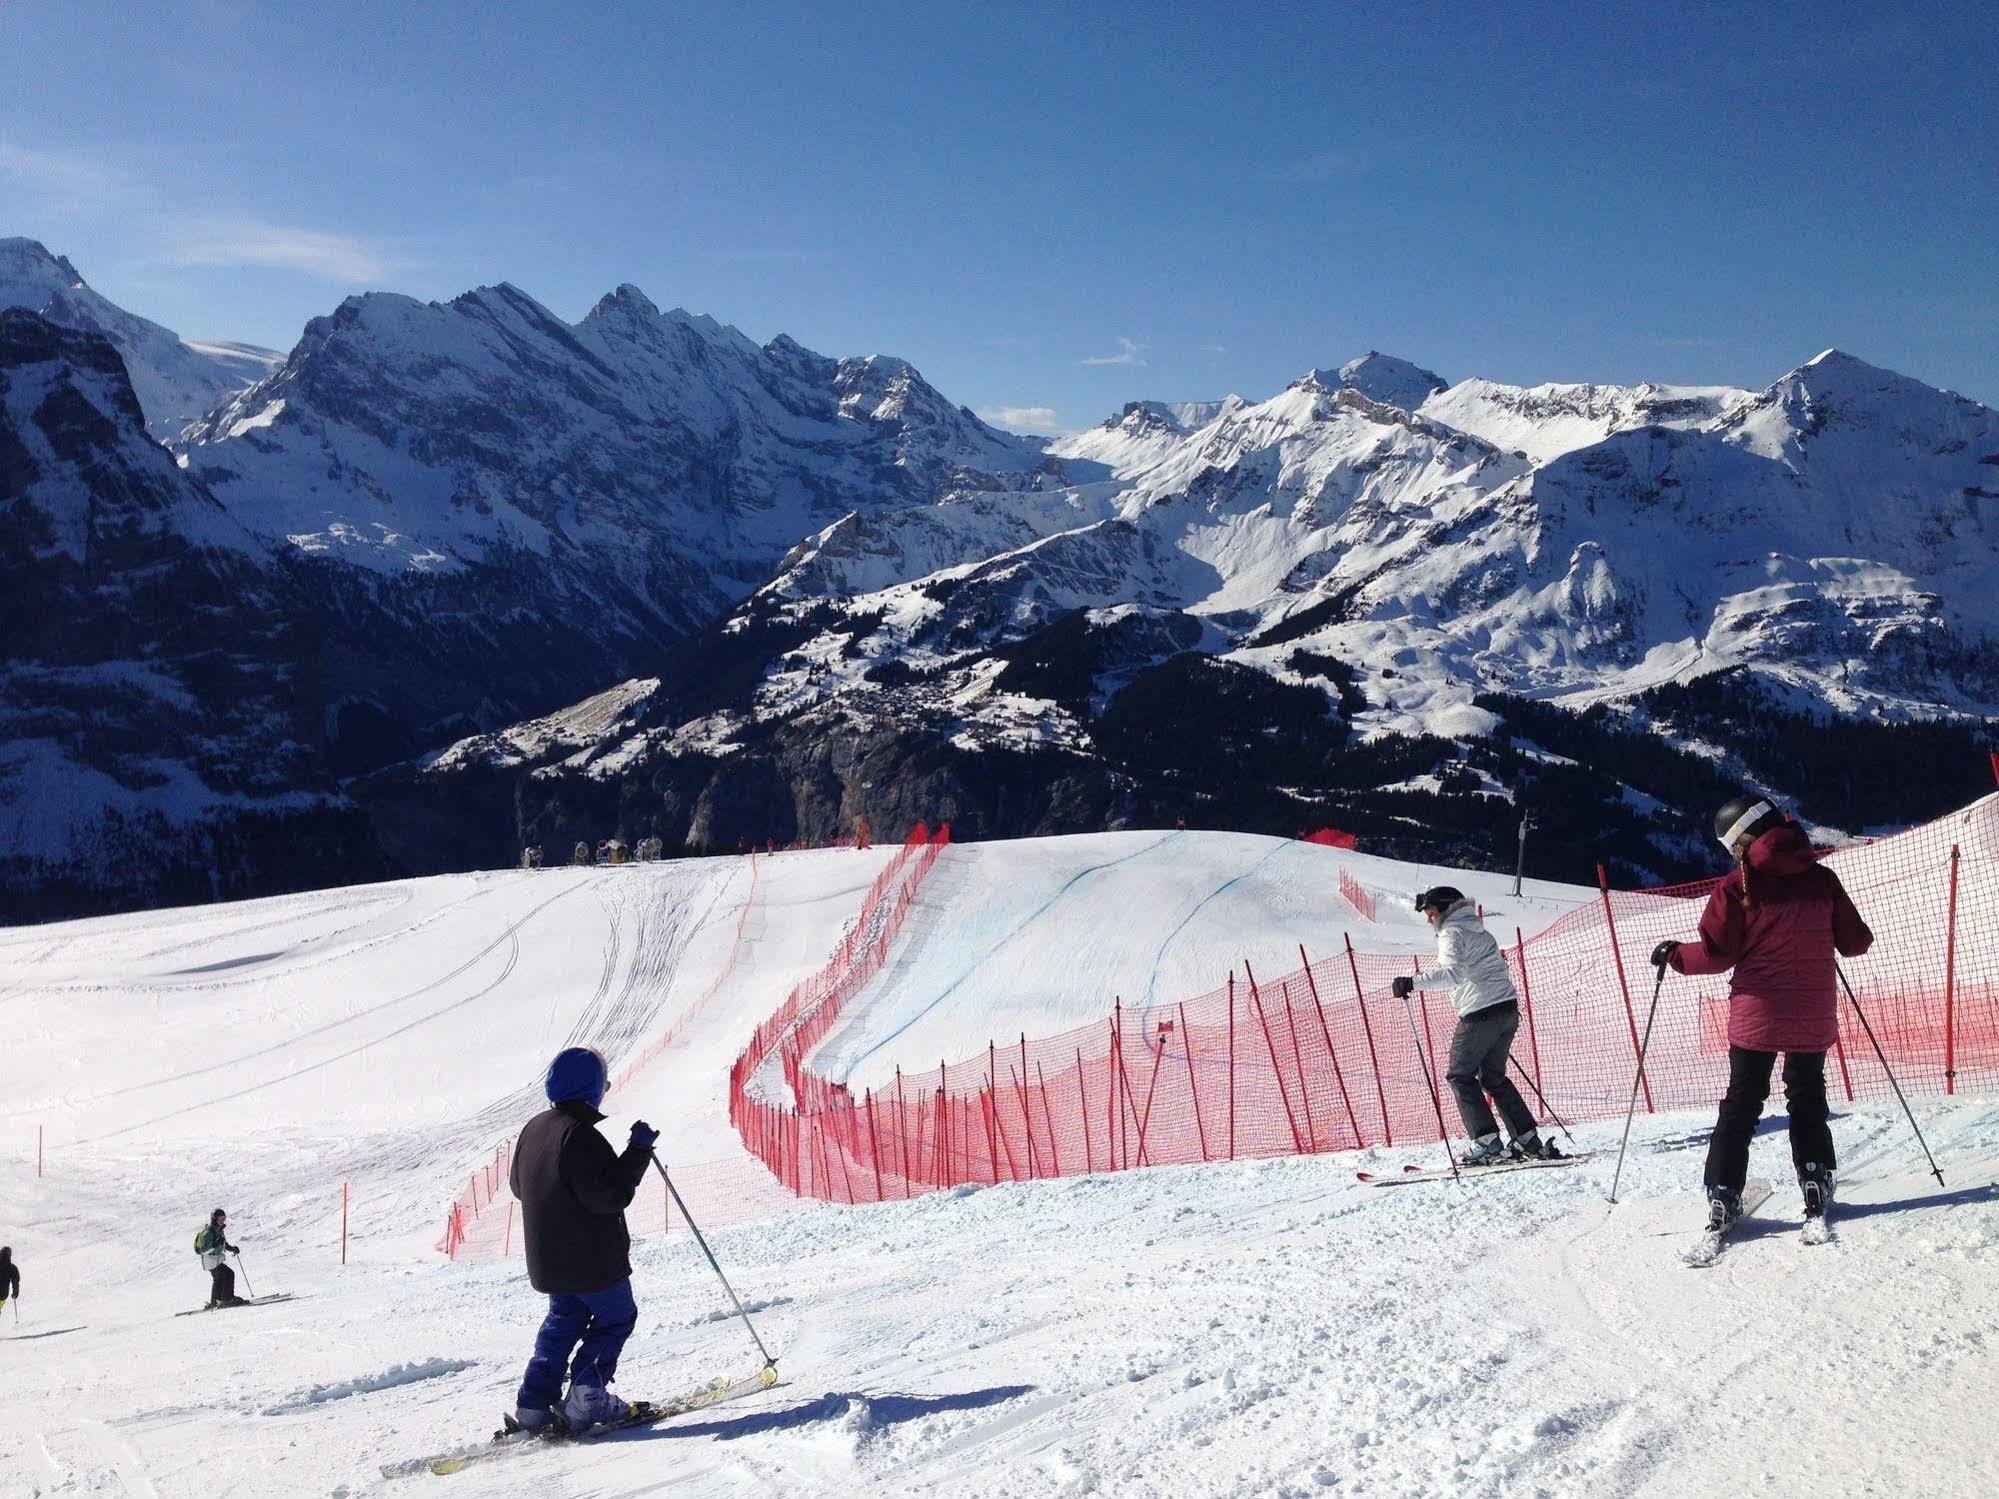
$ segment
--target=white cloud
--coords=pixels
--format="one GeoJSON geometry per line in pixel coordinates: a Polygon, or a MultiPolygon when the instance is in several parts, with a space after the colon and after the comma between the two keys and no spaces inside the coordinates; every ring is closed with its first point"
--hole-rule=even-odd
{"type": "Polygon", "coordinates": [[[976,414],[988,423],[1026,434],[1041,435],[1059,434],[1066,430],[1059,424],[1057,410],[1047,406],[1003,406],[979,409],[976,414]]]}
{"type": "Polygon", "coordinates": [[[272,223],[252,218],[192,218],[176,221],[165,230],[160,255],[171,264],[193,266],[241,266],[291,270],[342,283],[364,283],[382,280],[389,262],[375,247],[355,236],[272,223]]]}
{"type": "Polygon", "coordinates": [[[45,150],[0,139],[0,179],[17,185],[27,200],[19,229],[34,234],[62,254],[62,240],[76,222],[115,225],[138,265],[257,267],[290,270],[346,285],[382,280],[395,263],[381,246],[354,235],[278,223],[250,214],[188,212],[156,185],[163,180],[187,180],[198,175],[154,152],[115,154],[45,150]]]}
{"type": "Polygon", "coordinates": [[[1085,357],[1078,362],[1086,366],[1144,366],[1147,362],[1143,356],[1146,346],[1122,335],[1117,340],[1122,350],[1116,355],[1085,357]]]}

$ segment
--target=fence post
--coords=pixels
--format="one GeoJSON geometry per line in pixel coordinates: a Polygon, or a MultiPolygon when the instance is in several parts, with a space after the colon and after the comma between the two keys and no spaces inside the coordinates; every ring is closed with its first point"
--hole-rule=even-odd
{"type": "Polygon", "coordinates": [[[1245,966],[1254,1008],[1266,1040],[1266,1044],[1294,1143],[1294,1150],[1300,1154],[1306,1153],[1296,1127],[1296,1118],[1292,1109],[1276,1055],[1265,1012],[1253,974],[1246,961],[1245,966]]]}
{"type": "Polygon", "coordinates": [[[1121,1134],[1122,1110],[1118,1087],[1120,1073],[1118,1052],[1121,1029],[1121,997],[1114,997],[1114,1015],[1112,1019],[1107,1054],[1107,1153],[1110,1170],[1122,1169],[1121,1134]]]}
{"type": "Polygon", "coordinates": [[[1309,1095],[1309,1082],[1305,1071],[1302,1052],[1298,1039],[1294,1011],[1287,980],[1280,980],[1280,993],[1285,1008],[1288,1031],[1293,1049],[1294,1061],[1299,1080],[1307,1127],[1307,1137],[1310,1150],[1316,1153],[1316,1128],[1309,1095]]]}
{"type": "Polygon", "coordinates": [[[1143,1111],[1139,1113],[1138,1122],[1137,1164],[1142,1167],[1146,1164],[1145,1153],[1145,1142],[1159,1073],[1162,1067],[1166,1044],[1161,1032],[1159,1048],[1156,1053],[1143,1111]]]}
{"type": "Polygon", "coordinates": [[[871,1154],[877,1195],[875,1201],[880,1202],[884,1200],[882,1186],[879,1141],[875,1103],[871,1089],[865,1092],[869,1127],[871,1154]]]}
{"type": "Polygon", "coordinates": [[[1040,1175],[1037,1152],[1032,1132],[1031,1111],[1026,1098],[1028,1075],[1026,1037],[1023,1030],[1020,1034],[1020,1072],[1021,1094],[1020,1100],[1023,1114],[1023,1127],[1027,1142],[1027,1150],[1031,1175],[1038,1179],[1040,1175]]]}
{"type": "Polygon", "coordinates": [[[1343,934],[1357,1003],[1369,1052],[1371,1069],[1376,1087],[1378,1103],[1381,1114],[1385,1146],[1393,1146],[1392,1130],[1385,1101],[1385,1092],[1374,1039],[1357,970],[1357,962],[1349,935],[1343,934]]]}
{"type": "Polygon", "coordinates": [[[1035,1065],[1038,1082],[1038,1090],[1043,1104],[1045,1125],[1047,1132],[1054,1176],[1060,1178],[1062,1174],[1059,1152],[1043,1065],[1037,1057],[1035,1065]]]}
{"type": "Polygon", "coordinates": [[[1534,1065],[1536,1087],[1545,1091],[1545,1081],[1538,1049],[1538,1039],[1531,999],[1531,987],[1528,977],[1527,956],[1520,928],[1516,925],[1516,941],[1521,977],[1522,997],[1530,1043],[1530,1051],[1534,1065]]]}
{"type": "Polygon", "coordinates": [[[503,1242],[503,1260],[510,1257],[511,1233],[515,1208],[515,1204],[511,1199],[509,1202],[503,1242]]]}
{"type": "Polygon", "coordinates": [[[1236,1157],[1236,1070],[1235,977],[1231,969],[1228,979],[1228,1121],[1229,1158],[1232,1162],[1236,1157]]]}
{"type": "Polygon", "coordinates": [[[1085,1161],[1085,1174],[1094,1170],[1093,1153],[1089,1125],[1089,1111],[1083,1059],[1078,1045],[1075,1055],[1079,1094],[1080,1114],[1083,1129],[1086,1156],[1085,1161]]]}
{"type": "Polygon", "coordinates": [[[1310,961],[1301,943],[1299,951],[1305,977],[1315,1008],[1336,1080],[1357,1148],[1365,1148],[1365,1139],[1358,1127],[1357,1119],[1330,1034],[1329,1026],[1311,969],[1310,961]]]}
{"type": "Polygon", "coordinates": [[[1643,1050],[1639,1037],[1627,978],[1617,938],[1605,867],[1599,862],[1596,868],[1612,954],[1627,1016],[1628,1029],[1649,1114],[1655,1112],[1653,1097],[1643,1065],[1643,1050]]]}
{"type": "Polygon", "coordinates": [[[902,1168],[905,1201],[911,1197],[908,1151],[908,1125],[901,1068],[898,1064],[896,1071],[897,1117],[897,1135],[901,1146],[902,1168]]]}
{"type": "Polygon", "coordinates": [[[1945,1039],[1944,1059],[1946,1095],[1955,1093],[1955,955],[1960,859],[1960,847],[1953,843],[1950,856],[1945,966],[1945,1039]]]}
{"type": "Polygon", "coordinates": [[[1204,1125],[1200,1111],[1199,1090],[1191,1052],[1191,1034],[1188,1028],[1183,1001],[1178,1008],[1180,1028],[1189,1079],[1190,1093],[1203,1163],[1209,1159],[1204,1125]]]}
{"type": "MultiPolygon", "coordinates": [[[[343,1181],[342,1193],[341,1263],[343,1267],[347,1264],[349,1219],[350,1188],[349,1183],[343,1181]]],[[[511,1221],[512,1204],[510,1200],[509,1209],[509,1221],[511,1221]]]]}

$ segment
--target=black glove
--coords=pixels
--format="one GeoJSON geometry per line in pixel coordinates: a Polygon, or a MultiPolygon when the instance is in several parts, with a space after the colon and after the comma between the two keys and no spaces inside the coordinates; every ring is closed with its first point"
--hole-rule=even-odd
{"type": "Polygon", "coordinates": [[[1405,975],[1394,978],[1391,986],[1393,995],[1398,998],[1408,998],[1413,992],[1415,987],[1413,978],[1405,975]]]}
{"type": "Polygon", "coordinates": [[[1677,940],[1667,940],[1659,943],[1651,954],[1652,966],[1662,971],[1669,966],[1670,961],[1681,945],[1677,940]]]}
{"type": "Polygon", "coordinates": [[[630,1128],[630,1144],[650,1152],[659,1138],[659,1131],[641,1120],[633,1123],[630,1128]]]}
{"type": "Polygon", "coordinates": [[[235,1245],[225,1243],[224,1247],[226,1252],[233,1254],[241,1253],[235,1245]]]}

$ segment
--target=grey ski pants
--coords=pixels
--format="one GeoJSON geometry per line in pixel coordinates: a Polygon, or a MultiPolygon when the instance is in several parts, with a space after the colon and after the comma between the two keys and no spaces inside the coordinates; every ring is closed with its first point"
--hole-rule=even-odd
{"type": "Polygon", "coordinates": [[[1454,1092],[1463,1125],[1473,1140],[1497,1133],[1499,1128],[1487,1099],[1488,1093],[1504,1118],[1508,1134],[1516,1140],[1537,1129],[1535,1118],[1506,1072],[1510,1048],[1520,1022],[1518,1005],[1508,1002],[1460,1017],[1453,1035],[1446,1078],[1454,1092]]]}

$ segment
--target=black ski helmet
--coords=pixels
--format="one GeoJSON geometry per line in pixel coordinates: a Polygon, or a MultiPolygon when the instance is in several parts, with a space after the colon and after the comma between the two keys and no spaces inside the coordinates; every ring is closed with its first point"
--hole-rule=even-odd
{"type": "Polygon", "coordinates": [[[226,1210],[218,1206],[212,1210],[210,1217],[210,1223],[226,1217],[226,1210]]]}
{"type": "Polygon", "coordinates": [[[1416,898],[1415,909],[1420,912],[1435,908],[1446,912],[1456,903],[1464,899],[1462,892],[1455,888],[1447,885],[1440,885],[1423,891],[1416,898]]]}
{"type": "Polygon", "coordinates": [[[1769,799],[1752,794],[1733,798],[1721,807],[1715,817],[1715,835],[1726,851],[1733,855],[1736,843],[1745,836],[1753,838],[1783,823],[1785,817],[1769,799]]]}

